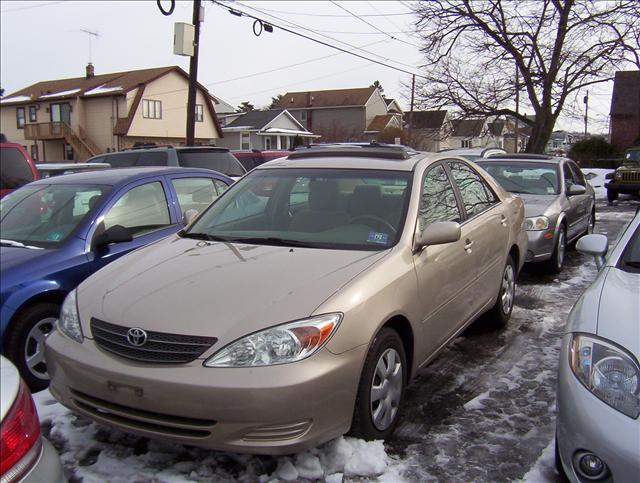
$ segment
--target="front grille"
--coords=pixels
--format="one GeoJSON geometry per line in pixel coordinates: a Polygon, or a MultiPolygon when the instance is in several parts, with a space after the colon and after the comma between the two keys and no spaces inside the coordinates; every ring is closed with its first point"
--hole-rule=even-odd
{"type": "Polygon", "coordinates": [[[166,363],[187,363],[196,359],[218,340],[214,337],[194,336],[150,331],[146,331],[147,337],[146,343],[141,346],[133,346],[127,339],[128,327],[112,324],[92,317],[91,322],[91,328],[96,344],[102,349],[128,359],[145,362],[166,363]]]}
{"type": "Polygon", "coordinates": [[[637,171],[628,172],[622,171],[622,182],[635,183],[636,183],[640,182],[640,171],[635,172],[637,171]]]}
{"type": "Polygon", "coordinates": [[[139,409],[110,402],[91,396],[70,388],[73,401],[77,408],[90,415],[117,425],[175,437],[202,438],[210,437],[212,427],[216,425],[216,420],[209,420],[169,415],[139,409]]]}

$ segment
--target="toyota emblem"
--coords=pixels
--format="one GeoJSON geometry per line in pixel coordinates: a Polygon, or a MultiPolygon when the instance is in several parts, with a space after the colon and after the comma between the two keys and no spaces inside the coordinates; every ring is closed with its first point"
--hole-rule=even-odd
{"type": "Polygon", "coordinates": [[[145,344],[147,340],[147,333],[143,329],[139,328],[132,328],[128,330],[126,338],[129,343],[134,346],[139,347],[145,344]]]}

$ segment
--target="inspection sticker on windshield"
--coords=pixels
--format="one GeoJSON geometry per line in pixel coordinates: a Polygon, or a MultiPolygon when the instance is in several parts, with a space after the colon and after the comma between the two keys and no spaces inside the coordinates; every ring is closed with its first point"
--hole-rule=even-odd
{"type": "Polygon", "coordinates": [[[388,242],[389,235],[385,233],[377,232],[373,232],[373,231],[369,233],[367,241],[370,242],[382,244],[387,244],[388,242]]]}

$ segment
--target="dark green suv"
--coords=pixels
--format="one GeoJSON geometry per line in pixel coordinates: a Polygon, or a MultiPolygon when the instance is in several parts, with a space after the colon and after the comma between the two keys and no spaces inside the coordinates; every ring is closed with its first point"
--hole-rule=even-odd
{"type": "Polygon", "coordinates": [[[626,150],[622,166],[618,167],[615,172],[607,175],[607,177],[610,181],[604,184],[607,190],[607,197],[609,202],[615,201],[620,193],[640,195],[640,146],[630,148],[626,150]]]}

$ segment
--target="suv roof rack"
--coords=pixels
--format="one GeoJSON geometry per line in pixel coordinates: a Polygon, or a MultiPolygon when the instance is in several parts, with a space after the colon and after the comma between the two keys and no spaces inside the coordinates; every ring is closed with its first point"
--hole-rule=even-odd
{"type": "Polygon", "coordinates": [[[524,160],[528,159],[535,160],[552,160],[557,158],[552,156],[540,154],[526,153],[513,153],[509,154],[495,154],[491,155],[487,158],[483,158],[486,160],[501,159],[520,159],[524,160]]]}
{"type": "Polygon", "coordinates": [[[287,159],[304,159],[324,157],[363,157],[394,160],[404,160],[409,159],[410,155],[404,147],[398,146],[385,146],[385,149],[378,149],[377,147],[353,146],[342,145],[341,147],[334,146],[301,150],[292,152],[287,159]]]}
{"type": "Polygon", "coordinates": [[[147,143],[149,144],[145,144],[135,145],[129,148],[125,148],[120,150],[121,151],[140,150],[144,149],[163,148],[176,148],[172,145],[168,144],[163,144],[147,143]]]}

